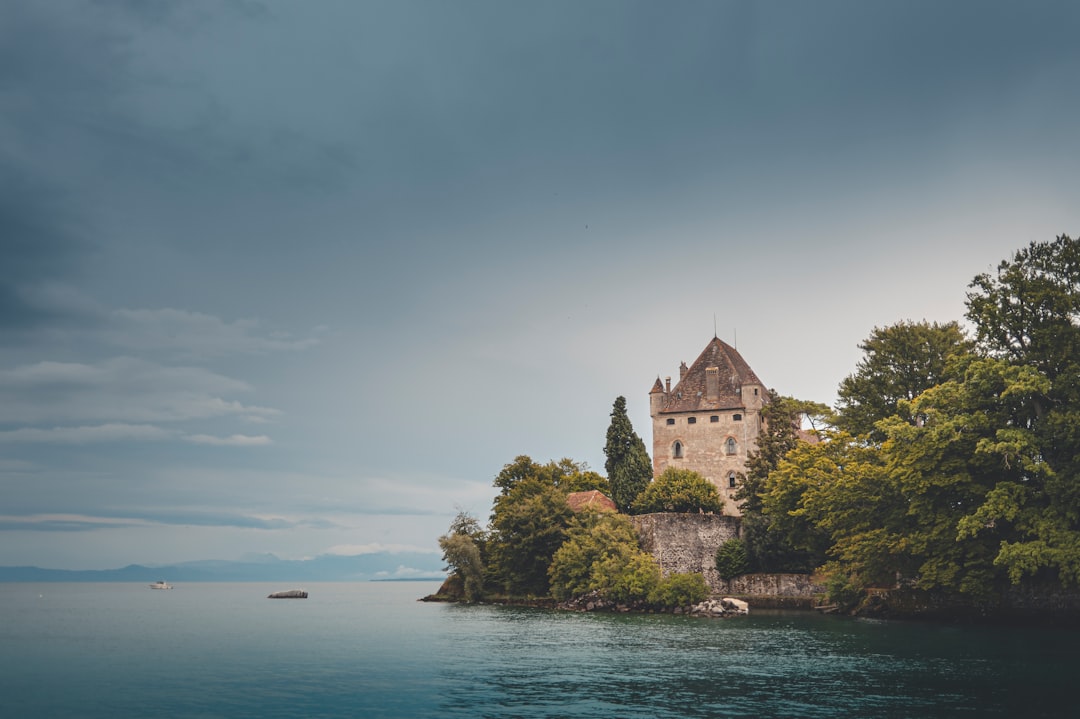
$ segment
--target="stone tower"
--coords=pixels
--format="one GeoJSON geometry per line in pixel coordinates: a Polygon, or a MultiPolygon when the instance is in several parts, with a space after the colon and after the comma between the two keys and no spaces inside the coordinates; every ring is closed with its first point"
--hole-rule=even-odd
{"type": "Polygon", "coordinates": [[[735,348],[714,337],[690,367],[682,362],[679,381],[673,389],[670,376],[662,384],[659,376],[650,392],[650,412],[653,428],[653,445],[652,449],[654,477],[670,466],[696,471],[715,485],[724,501],[724,513],[736,516],[741,514],[733,497],[738,487],[738,474],[744,471],[748,454],[756,449],[758,436],[762,427],[761,408],[767,400],[766,388],[735,348]]]}

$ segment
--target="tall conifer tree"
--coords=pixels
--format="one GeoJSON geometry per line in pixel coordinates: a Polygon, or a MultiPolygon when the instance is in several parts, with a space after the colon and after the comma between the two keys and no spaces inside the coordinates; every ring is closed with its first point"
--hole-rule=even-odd
{"type": "Polygon", "coordinates": [[[615,400],[611,414],[611,423],[607,431],[605,450],[606,459],[605,466],[612,493],[612,498],[620,511],[627,512],[637,497],[648,485],[652,477],[652,465],[643,441],[634,431],[626,410],[626,399],[620,395],[615,400]]]}

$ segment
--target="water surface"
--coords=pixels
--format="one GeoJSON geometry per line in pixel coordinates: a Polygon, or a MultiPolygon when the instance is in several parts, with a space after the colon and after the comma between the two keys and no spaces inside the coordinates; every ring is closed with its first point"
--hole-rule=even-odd
{"type": "Polygon", "coordinates": [[[0,691],[5,715],[43,717],[614,717],[832,717],[1077,716],[1073,690],[1080,672],[1077,630],[973,627],[847,619],[804,612],[753,612],[749,617],[720,620],[661,615],[580,614],[506,607],[433,604],[414,601],[438,586],[419,583],[333,583],[310,585],[307,600],[268,600],[268,592],[294,587],[253,583],[181,585],[168,592],[130,584],[11,584],[0,584],[0,691]]]}

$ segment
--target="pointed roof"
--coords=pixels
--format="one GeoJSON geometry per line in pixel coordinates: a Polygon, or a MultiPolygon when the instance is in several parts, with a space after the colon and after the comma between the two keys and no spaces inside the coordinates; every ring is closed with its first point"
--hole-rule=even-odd
{"type": "Polygon", "coordinates": [[[648,394],[658,393],[662,393],[664,391],[664,387],[659,377],[658,376],[652,388],[648,394]]]}
{"type": "Polygon", "coordinates": [[[745,403],[739,391],[744,383],[765,386],[734,347],[714,337],[668,395],[659,411],[664,413],[743,408],[745,403]],[[719,391],[717,397],[710,399],[706,393],[706,368],[718,368],[719,391]]]}

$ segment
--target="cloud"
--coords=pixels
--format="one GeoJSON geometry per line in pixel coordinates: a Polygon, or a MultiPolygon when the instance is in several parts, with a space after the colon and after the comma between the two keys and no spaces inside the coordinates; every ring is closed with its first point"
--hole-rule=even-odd
{"type": "Polygon", "coordinates": [[[29,427],[0,431],[0,443],[52,443],[75,444],[127,441],[156,441],[180,438],[190,443],[217,446],[244,447],[272,445],[272,439],[265,435],[252,436],[236,434],[226,437],[220,437],[203,434],[186,435],[174,430],[146,424],[138,425],[118,423],[100,425],[40,428],[29,427]]]}
{"type": "MultiPolygon", "coordinates": [[[[375,573],[374,577],[382,579],[432,578],[434,573],[430,570],[425,570],[399,565],[393,572],[381,571],[375,573]]],[[[442,576],[442,571],[436,576],[442,576]]]]}
{"type": "Polygon", "coordinates": [[[341,556],[358,556],[372,554],[389,554],[412,553],[439,554],[440,552],[429,547],[421,547],[412,545],[371,543],[359,545],[336,545],[326,550],[326,554],[341,556]]]}
{"type": "Polygon", "coordinates": [[[318,338],[297,339],[286,333],[257,334],[261,322],[250,319],[228,322],[212,315],[176,309],[166,308],[157,310],[141,309],[120,309],[112,311],[109,324],[101,331],[101,339],[117,346],[135,350],[173,350],[186,355],[213,356],[286,350],[290,351],[306,349],[318,343],[318,338]]]}
{"type": "MultiPolygon", "coordinates": [[[[8,280],[6,294],[0,294],[0,302],[19,307],[24,315],[23,330],[36,329],[39,335],[56,340],[106,348],[118,348],[130,352],[156,352],[172,357],[216,358],[234,355],[306,350],[320,343],[319,336],[297,337],[290,332],[265,327],[260,319],[244,318],[229,321],[214,315],[174,308],[110,308],[71,284],[50,277],[38,277],[22,274],[18,283],[8,280]]],[[[4,292],[4,275],[0,269],[0,293],[4,292]]],[[[315,334],[326,333],[326,326],[314,329],[315,334]]]]}
{"type": "Polygon", "coordinates": [[[13,430],[0,431],[0,442],[67,443],[78,444],[96,442],[163,440],[174,436],[176,432],[151,425],[135,425],[118,423],[93,426],[85,426],[38,428],[25,427],[13,430]]]}
{"type": "Polygon", "coordinates": [[[54,513],[22,516],[0,515],[0,531],[22,531],[65,532],[88,531],[146,526],[147,522],[137,519],[99,517],[77,514],[67,514],[54,513]]]}
{"type": "Polygon", "coordinates": [[[72,422],[89,421],[132,423],[170,422],[221,417],[235,417],[257,422],[271,420],[282,414],[276,409],[245,404],[224,395],[247,393],[253,389],[246,383],[200,367],[171,367],[132,357],[118,357],[94,363],[42,361],[0,371],[0,422],[25,424],[52,421],[72,422]]]}
{"type": "MultiPolygon", "coordinates": [[[[322,519],[290,519],[278,516],[261,516],[236,512],[206,511],[194,509],[185,511],[148,509],[143,511],[92,514],[72,513],[40,513],[24,515],[0,515],[0,531],[24,530],[50,532],[92,531],[106,529],[173,526],[211,527],[268,530],[316,529],[321,530],[338,528],[335,523],[322,519]]],[[[430,550],[402,547],[398,552],[430,550]]],[[[360,554],[379,552],[356,552],[360,554]]]]}
{"type": "Polygon", "coordinates": [[[202,434],[197,435],[188,435],[183,438],[187,441],[198,444],[221,446],[259,446],[271,444],[272,440],[268,437],[264,435],[252,436],[235,434],[228,437],[219,437],[202,434]]]}

